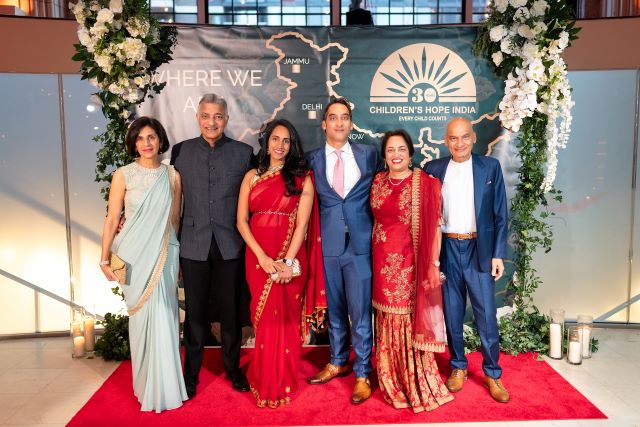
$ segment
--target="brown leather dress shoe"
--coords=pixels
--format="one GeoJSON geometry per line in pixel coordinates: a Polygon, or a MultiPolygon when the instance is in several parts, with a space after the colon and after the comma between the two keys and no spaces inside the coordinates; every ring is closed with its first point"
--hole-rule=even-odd
{"type": "Polygon", "coordinates": [[[334,378],[338,376],[346,376],[348,372],[348,365],[338,366],[328,363],[323,370],[322,369],[319,373],[312,377],[307,379],[308,383],[313,385],[324,384],[328,382],[334,378]]]}
{"type": "Polygon", "coordinates": [[[446,381],[445,384],[448,390],[453,393],[460,391],[463,387],[463,383],[467,378],[467,369],[453,369],[450,375],[446,381]]]}
{"type": "Polygon", "coordinates": [[[354,389],[352,393],[351,402],[354,404],[358,404],[362,403],[368,399],[372,395],[371,385],[369,379],[364,377],[356,378],[354,389]]]}
{"type": "Polygon", "coordinates": [[[500,379],[495,379],[489,376],[485,375],[484,379],[484,383],[485,387],[489,389],[490,394],[495,401],[502,403],[506,403],[510,401],[510,397],[508,392],[502,383],[500,379]]]}

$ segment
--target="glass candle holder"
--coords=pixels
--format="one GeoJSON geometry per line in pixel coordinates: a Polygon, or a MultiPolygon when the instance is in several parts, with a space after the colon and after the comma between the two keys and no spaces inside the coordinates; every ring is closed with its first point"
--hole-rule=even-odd
{"type": "Polygon", "coordinates": [[[95,345],[95,324],[96,322],[95,315],[88,315],[84,317],[83,322],[84,336],[85,340],[84,344],[86,352],[93,352],[95,345]]]}
{"type": "Polygon", "coordinates": [[[581,354],[583,359],[587,359],[592,356],[591,349],[591,343],[593,324],[593,317],[588,315],[578,315],[577,319],[579,331],[581,337],[581,341],[582,349],[581,354]]]}
{"type": "Polygon", "coordinates": [[[562,359],[562,341],[564,334],[563,330],[564,326],[564,310],[558,309],[551,309],[550,314],[549,335],[550,339],[549,344],[549,351],[548,356],[553,359],[562,359]]]}
{"type": "Polygon", "coordinates": [[[581,335],[580,330],[578,326],[572,326],[568,328],[567,343],[567,362],[573,365],[580,365],[582,362],[582,348],[581,335]]]}
{"type": "Polygon", "coordinates": [[[78,321],[71,322],[70,329],[70,334],[72,338],[72,357],[77,358],[81,358],[86,355],[85,344],[85,340],[82,321],[78,321]]]}

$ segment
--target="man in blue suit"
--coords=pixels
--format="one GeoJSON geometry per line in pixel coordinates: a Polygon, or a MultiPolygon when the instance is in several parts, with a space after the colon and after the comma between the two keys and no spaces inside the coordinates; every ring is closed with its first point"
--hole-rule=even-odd
{"type": "Polygon", "coordinates": [[[447,387],[452,393],[461,390],[467,375],[467,360],[464,353],[463,322],[466,306],[467,292],[471,302],[476,325],[480,336],[483,359],[484,383],[494,400],[505,403],[509,401],[509,394],[501,380],[502,370],[498,363],[499,355],[499,335],[494,297],[495,289],[494,283],[503,275],[507,245],[508,223],[508,211],[501,167],[498,161],[490,157],[472,154],[472,148],[477,139],[471,123],[467,118],[454,118],[448,124],[444,142],[452,155],[426,163],[424,171],[440,179],[442,186],[443,210],[443,239],[440,262],[447,279],[443,287],[443,301],[452,372],[446,382],[447,387]]]}
{"type": "Polygon", "coordinates": [[[316,190],[318,194],[327,295],[331,359],[324,369],[307,381],[311,384],[323,384],[338,376],[346,375],[348,370],[349,335],[355,352],[355,359],[353,368],[356,380],[351,400],[354,404],[362,403],[371,396],[369,376],[371,369],[372,332],[371,293],[371,251],[372,219],[369,203],[370,188],[374,176],[381,167],[381,160],[374,146],[349,143],[348,137],[352,129],[352,116],[350,104],[343,98],[331,100],[324,110],[322,125],[326,135],[326,144],[308,154],[309,166],[314,170],[316,190]]]}

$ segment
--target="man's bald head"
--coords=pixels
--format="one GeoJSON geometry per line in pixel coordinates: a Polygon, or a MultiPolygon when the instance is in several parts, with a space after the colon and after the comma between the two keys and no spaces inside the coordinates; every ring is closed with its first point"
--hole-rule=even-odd
{"type": "Polygon", "coordinates": [[[469,119],[462,117],[456,117],[451,119],[447,125],[445,136],[445,143],[451,154],[454,161],[459,162],[464,162],[470,158],[472,149],[476,141],[476,135],[473,129],[473,125],[469,119]]]}

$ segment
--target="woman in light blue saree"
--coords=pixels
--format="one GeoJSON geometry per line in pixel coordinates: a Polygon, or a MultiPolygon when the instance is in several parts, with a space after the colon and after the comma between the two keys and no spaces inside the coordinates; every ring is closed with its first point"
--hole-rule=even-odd
{"type": "Polygon", "coordinates": [[[181,198],[180,176],[173,167],[160,163],[158,155],[170,149],[165,130],[157,120],[147,117],[140,117],[132,123],[126,135],[125,142],[129,153],[136,157],[136,161],[116,170],[111,183],[107,216],[103,230],[101,268],[108,280],[117,280],[109,264],[112,253],[126,262],[126,281],[121,285],[129,316],[129,331],[133,376],[134,393],[140,402],[142,411],[161,411],[180,407],[187,398],[182,372],[179,348],[179,328],[177,291],[179,244],[176,235],[179,225],[181,198]],[[116,235],[123,207],[126,220],[122,230],[116,235]]]}

